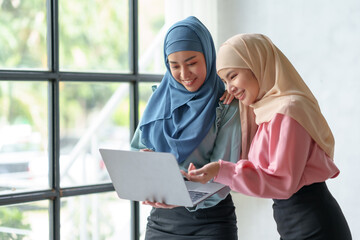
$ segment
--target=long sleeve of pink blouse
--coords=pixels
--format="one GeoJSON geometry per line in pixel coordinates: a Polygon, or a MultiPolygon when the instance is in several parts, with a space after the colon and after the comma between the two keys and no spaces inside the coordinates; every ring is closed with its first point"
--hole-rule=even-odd
{"type": "Polygon", "coordinates": [[[316,143],[302,126],[295,120],[288,116],[281,114],[277,114],[271,121],[260,125],[254,138],[249,151],[248,158],[239,160],[236,164],[220,160],[220,170],[214,181],[228,185],[233,190],[247,195],[266,198],[283,199],[287,199],[302,187],[317,182],[321,182],[335,177],[339,174],[339,170],[334,163],[316,143]]]}

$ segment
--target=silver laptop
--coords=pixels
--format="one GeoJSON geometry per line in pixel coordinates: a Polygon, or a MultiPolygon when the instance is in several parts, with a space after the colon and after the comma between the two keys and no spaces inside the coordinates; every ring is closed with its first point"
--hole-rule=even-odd
{"type": "Polygon", "coordinates": [[[190,207],[194,206],[214,194],[228,186],[217,183],[211,183],[203,184],[189,181],[185,181],[181,173],[177,162],[173,154],[169,153],[151,152],[128,151],[108,149],[99,149],[100,153],[102,157],[116,192],[120,198],[137,201],[143,201],[148,200],[154,202],[159,202],[174,205],[190,207]]]}

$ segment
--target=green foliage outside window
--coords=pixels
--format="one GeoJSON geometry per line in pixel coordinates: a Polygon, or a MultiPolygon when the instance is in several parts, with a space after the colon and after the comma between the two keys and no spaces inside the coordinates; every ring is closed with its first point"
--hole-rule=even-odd
{"type": "Polygon", "coordinates": [[[46,22],[46,0],[29,0],[23,1],[1,0],[0,5],[0,68],[24,68],[47,69],[47,52],[46,43],[47,39],[46,22]]]}
{"type": "Polygon", "coordinates": [[[59,1],[59,12],[60,62],[60,68],[64,70],[82,71],[121,72],[129,72],[129,62],[128,58],[129,42],[128,17],[128,1],[122,0],[107,0],[95,1],[79,0],[75,1],[67,0],[59,1]]]}
{"type": "MultiPolygon", "coordinates": [[[[15,229],[30,230],[30,224],[24,223],[23,220],[24,219],[23,214],[19,209],[15,208],[0,208],[0,226],[15,229]]],[[[7,232],[1,232],[0,230],[0,239],[13,240],[21,240],[25,238],[25,236],[24,235],[7,232]]]]}

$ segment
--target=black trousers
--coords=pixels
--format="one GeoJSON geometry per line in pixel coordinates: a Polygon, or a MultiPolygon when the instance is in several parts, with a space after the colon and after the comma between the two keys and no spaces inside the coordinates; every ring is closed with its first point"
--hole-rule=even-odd
{"type": "Polygon", "coordinates": [[[273,199],[274,218],[277,224],[277,229],[280,235],[280,240],[303,240],[307,239],[312,240],[351,240],[352,238],[351,233],[346,220],[339,205],[329,191],[324,181],[321,183],[315,183],[302,188],[290,198],[285,200],[279,200],[273,199]]]}
{"type": "Polygon", "coordinates": [[[187,239],[196,240],[238,240],[235,209],[230,193],[226,198],[215,206],[205,209],[200,209],[194,212],[189,212],[185,207],[179,207],[172,209],[163,209],[153,208],[148,219],[145,240],[183,240],[187,239]]]}

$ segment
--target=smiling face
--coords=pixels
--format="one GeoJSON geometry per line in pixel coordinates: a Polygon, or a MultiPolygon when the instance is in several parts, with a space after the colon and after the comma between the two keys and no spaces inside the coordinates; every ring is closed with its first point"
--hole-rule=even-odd
{"type": "Polygon", "coordinates": [[[250,69],[236,68],[226,68],[219,71],[218,74],[225,84],[226,84],[226,88],[229,93],[235,96],[235,98],[239,99],[243,104],[247,106],[253,104],[256,100],[259,93],[259,84],[254,74],[250,69]]]}
{"type": "Polygon", "coordinates": [[[201,87],[205,81],[206,77],[206,62],[203,53],[195,51],[179,51],[168,55],[168,60],[170,68],[171,73],[175,80],[184,86],[188,91],[193,92],[197,91],[201,87]]]}

